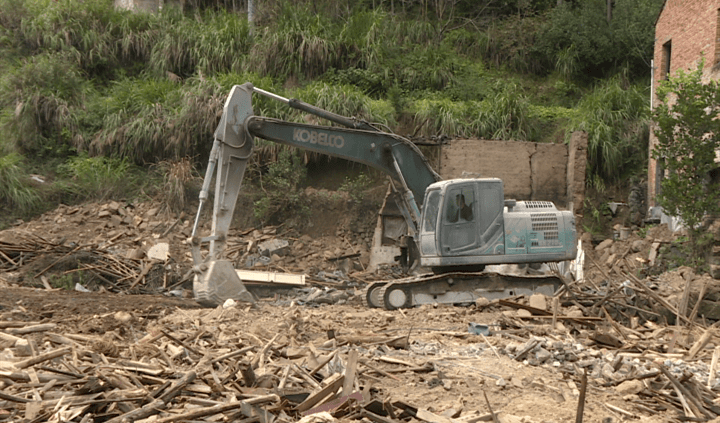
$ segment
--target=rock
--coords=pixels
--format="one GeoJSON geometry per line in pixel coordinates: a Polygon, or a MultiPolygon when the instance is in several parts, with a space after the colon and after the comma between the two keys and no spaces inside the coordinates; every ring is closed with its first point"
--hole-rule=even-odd
{"type": "Polygon", "coordinates": [[[502,377],[497,380],[496,381],[496,386],[501,387],[501,388],[506,386],[507,384],[506,380],[502,377]]]}
{"type": "Polygon", "coordinates": [[[535,357],[540,364],[544,363],[546,361],[552,357],[552,354],[544,348],[540,347],[535,352],[535,357]]]}
{"type": "Polygon", "coordinates": [[[613,240],[611,239],[607,239],[603,241],[595,247],[595,251],[599,252],[609,247],[613,244],[613,240]]]}
{"type": "Polygon", "coordinates": [[[602,368],[601,371],[601,376],[605,379],[609,381],[614,380],[616,376],[615,377],[615,372],[612,365],[609,363],[605,363],[602,368]]]}
{"type": "Polygon", "coordinates": [[[271,257],[272,255],[285,256],[289,251],[289,243],[287,240],[277,239],[270,239],[272,240],[265,241],[258,244],[258,250],[260,254],[267,257],[271,257]]]}
{"type": "Polygon", "coordinates": [[[617,255],[615,254],[611,254],[607,259],[605,262],[605,264],[607,267],[611,267],[614,263],[617,255]]]}
{"type": "Polygon", "coordinates": [[[107,217],[111,216],[111,213],[107,210],[103,210],[98,213],[98,217],[103,218],[103,217],[107,217]]]}
{"type": "Polygon", "coordinates": [[[529,299],[529,305],[532,307],[537,308],[543,310],[547,310],[547,301],[545,295],[536,293],[536,294],[531,295],[529,299]]]}
{"type": "Polygon", "coordinates": [[[32,356],[32,351],[29,344],[28,340],[23,338],[19,338],[15,343],[13,349],[14,355],[18,357],[27,357],[32,356]]]}
{"type": "Polygon", "coordinates": [[[621,395],[627,395],[638,394],[645,388],[642,382],[638,380],[630,380],[622,383],[615,387],[616,392],[621,395]]]}
{"type": "Polygon", "coordinates": [[[636,240],[632,243],[631,247],[633,252],[639,252],[643,250],[645,246],[645,245],[644,241],[640,240],[636,240]]]}
{"type": "Polygon", "coordinates": [[[582,317],[584,316],[582,311],[577,309],[571,309],[565,314],[569,317],[582,317]]]}
{"type": "Polygon", "coordinates": [[[80,283],[76,283],[74,287],[74,290],[80,292],[88,293],[91,292],[91,291],[81,284],[80,283]]]}
{"type": "Polygon", "coordinates": [[[129,313],[124,311],[118,311],[113,316],[115,320],[122,323],[126,323],[132,320],[133,316],[129,313]]]}
{"type": "Polygon", "coordinates": [[[712,264],[710,264],[710,275],[711,275],[713,279],[720,279],[720,265],[712,264]]]}
{"type": "Polygon", "coordinates": [[[166,261],[168,257],[169,253],[169,243],[158,243],[150,248],[147,252],[148,258],[162,261],[166,261]]]}
{"type": "Polygon", "coordinates": [[[530,311],[523,309],[519,309],[516,314],[517,316],[524,317],[528,317],[532,316],[532,313],[530,311]]]}
{"type": "Polygon", "coordinates": [[[488,306],[490,304],[490,300],[484,297],[479,297],[475,302],[476,307],[480,308],[488,306]]]}

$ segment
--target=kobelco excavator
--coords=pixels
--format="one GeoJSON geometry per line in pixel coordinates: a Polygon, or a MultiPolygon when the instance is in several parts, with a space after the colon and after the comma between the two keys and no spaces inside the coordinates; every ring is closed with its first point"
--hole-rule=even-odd
{"type": "Polygon", "coordinates": [[[408,252],[410,263],[419,258],[420,265],[432,269],[427,275],[373,284],[368,287],[366,299],[369,306],[393,309],[431,303],[468,303],[480,297],[495,298],[538,292],[552,294],[562,283],[557,276],[532,275],[518,276],[483,271],[486,265],[560,262],[574,259],[577,253],[577,237],[573,212],[558,210],[551,202],[505,200],[502,180],[490,178],[441,180],[416,145],[407,139],[379,129],[368,122],[335,114],[295,99],[287,99],[245,83],[233,87],[225,103],[220,123],[214,134],[214,142],[200,197],[200,203],[190,241],[196,274],[193,286],[195,299],[202,305],[215,306],[229,299],[248,301],[254,299],[238,276],[231,262],[223,258],[227,236],[247,163],[252,154],[256,137],[368,165],[389,175],[397,205],[407,225],[407,234],[401,241],[404,252],[408,252]],[[343,126],[324,126],[291,122],[253,115],[252,93],[262,95],[343,126]],[[216,178],[211,233],[203,238],[198,235],[198,227],[203,205],[209,197],[210,182],[216,178]]]}

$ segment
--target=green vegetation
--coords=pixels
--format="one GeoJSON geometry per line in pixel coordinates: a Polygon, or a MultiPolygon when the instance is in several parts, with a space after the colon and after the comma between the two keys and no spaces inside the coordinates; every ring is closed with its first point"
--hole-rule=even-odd
{"type": "Polygon", "coordinates": [[[366,173],[361,173],[355,178],[346,177],[344,181],[339,188],[339,191],[347,192],[350,197],[354,202],[358,203],[362,202],[365,197],[365,192],[372,185],[372,180],[366,173]]]}
{"type": "Polygon", "coordinates": [[[720,110],[720,84],[716,81],[711,81],[706,84],[702,84],[702,64],[697,70],[687,73],[680,71],[674,76],[663,82],[657,93],[661,103],[655,108],[654,119],[657,125],[656,135],[659,141],[651,153],[668,175],[661,181],[662,190],[658,197],[659,203],[669,215],[680,217],[688,230],[693,257],[700,259],[710,240],[702,235],[702,224],[706,216],[720,213],[720,181],[710,175],[718,167],[715,163],[716,152],[720,147],[720,139],[716,136],[720,131],[720,123],[717,119],[717,114],[720,110]]]}
{"type": "MultiPolygon", "coordinates": [[[[270,0],[262,3],[252,38],[245,13],[228,0],[186,1],[184,11],[168,5],[155,14],[114,10],[111,0],[87,0],[80,5],[72,0],[0,0],[0,177],[11,182],[0,187],[0,210],[21,209],[25,213],[49,207],[51,202],[170,192],[171,210],[185,205],[187,185],[197,171],[182,166],[206,163],[224,100],[232,85],[250,81],[256,86],[339,113],[424,136],[440,135],[564,143],[573,129],[587,130],[590,137],[589,177],[595,186],[625,180],[628,175],[644,172],[647,141],[649,62],[652,52],[653,24],[662,0],[616,0],[609,20],[602,0],[563,1],[543,0],[413,2],[270,0]],[[29,171],[49,176],[51,186],[40,189],[28,182],[29,171]],[[137,178],[139,171],[177,172],[170,176],[137,178]],[[83,177],[87,172],[98,172],[94,178],[83,177]]],[[[258,139],[259,163],[254,165],[248,182],[271,192],[270,162],[280,160],[287,148],[258,139]]],[[[308,117],[269,99],[254,97],[255,113],[302,122],[308,117]]],[[[255,209],[271,213],[279,206],[268,198],[255,209]]]]}
{"type": "Polygon", "coordinates": [[[38,204],[39,200],[39,196],[29,185],[29,179],[25,178],[21,163],[22,157],[15,153],[11,153],[0,157],[0,200],[11,207],[28,211],[32,211],[38,204]]]}
{"type": "Polygon", "coordinates": [[[307,170],[303,164],[301,156],[295,151],[286,149],[281,151],[276,161],[269,164],[266,174],[260,178],[259,183],[262,193],[261,197],[254,202],[253,215],[260,222],[267,223],[274,222],[288,212],[292,215],[301,217],[309,212],[309,208],[305,194],[301,187],[307,175],[307,170]]]}
{"type": "Polygon", "coordinates": [[[69,159],[57,168],[59,175],[65,177],[61,185],[65,194],[80,199],[94,199],[101,200],[113,198],[126,198],[136,189],[141,186],[140,180],[139,169],[131,164],[128,160],[110,158],[101,156],[95,157],[89,157],[84,153],[69,159]]]}

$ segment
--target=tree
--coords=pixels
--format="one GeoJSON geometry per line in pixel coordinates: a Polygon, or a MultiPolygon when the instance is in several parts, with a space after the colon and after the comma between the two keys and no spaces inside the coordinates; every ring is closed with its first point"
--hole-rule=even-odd
{"type": "Polygon", "coordinates": [[[694,257],[700,257],[702,224],[705,217],[720,212],[720,184],[710,179],[710,172],[719,166],[715,163],[716,152],[720,147],[720,87],[717,81],[702,84],[702,62],[697,70],[689,72],[680,71],[661,84],[656,93],[661,103],[654,110],[655,131],[658,141],[652,152],[652,156],[666,171],[666,176],[661,182],[661,192],[658,197],[658,201],[667,214],[681,218],[688,229],[694,257]]]}

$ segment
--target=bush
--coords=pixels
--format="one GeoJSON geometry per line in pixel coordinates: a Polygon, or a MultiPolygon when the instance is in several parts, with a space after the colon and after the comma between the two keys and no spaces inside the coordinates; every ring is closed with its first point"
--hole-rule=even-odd
{"type": "Polygon", "coordinates": [[[361,203],[365,197],[366,190],[371,186],[372,182],[370,177],[364,173],[361,173],[355,178],[346,177],[344,181],[339,188],[339,191],[347,192],[352,200],[356,203],[361,203]]]}
{"type": "Polygon", "coordinates": [[[653,55],[654,33],[654,24],[664,0],[615,0],[611,20],[607,20],[607,0],[588,0],[580,3],[566,2],[549,12],[549,19],[537,36],[535,60],[543,62],[548,70],[554,69],[569,77],[586,80],[590,77],[607,77],[627,66],[632,78],[645,77],[650,71],[649,66],[653,55]]]}
{"type": "Polygon", "coordinates": [[[582,99],[570,124],[570,130],[580,130],[588,132],[588,178],[596,176],[608,182],[614,182],[645,167],[647,159],[647,145],[649,133],[649,96],[644,87],[628,85],[618,76],[597,85],[594,90],[582,99]]]}
{"type": "Polygon", "coordinates": [[[712,80],[705,84],[702,80],[702,64],[697,70],[687,73],[682,71],[662,83],[657,92],[660,103],[655,109],[653,117],[657,126],[655,133],[658,141],[652,152],[652,157],[658,160],[658,164],[666,173],[661,182],[662,189],[658,196],[659,203],[669,215],[680,217],[688,229],[695,257],[700,257],[704,247],[701,242],[701,225],[706,216],[714,216],[720,213],[720,183],[710,176],[710,172],[718,169],[715,161],[720,142],[717,136],[720,131],[720,123],[717,119],[717,115],[720,110],[720,83],[712,80]]]}
{"type": "Polygon", "coordinates": [[[82,105],[90,86],[66,53],[50,53],[31,57],[10,72],[0,77],[0,105],[11,112],[3,114],[0,122],[17,150],[27,154],[44,157],[68,154],[76,144],[83,140],[77,122],[77,112],[82,105]]]}
{"type": "Polygon", "coordinates": [[[270,164],[265,175],[261,176],[259,183],[264,195],[254,203],[253,213],[256,220],[265,223],[271,222],[276,217],[286,211],[292,210],[293,214],[301,215],[309,213],[309,208],[304,192],[300,187],[306,178],[307,171],[299,154],[295,151],[285,149],[281,151],[276,162],[270,164]]]}
{"type": "Polygon", "coordinates": [[[67,178],[67,182],[60,182],[63,191],[78,201],[91,200],[102,200],[110,198],[128,198],[138,194],[142,185],[142,180],[138,174],[137,169],[129,161],[104,157],[89,157],[86,153],[69,159],[58,168],[60,175],[67,178]]]}

